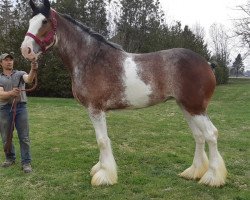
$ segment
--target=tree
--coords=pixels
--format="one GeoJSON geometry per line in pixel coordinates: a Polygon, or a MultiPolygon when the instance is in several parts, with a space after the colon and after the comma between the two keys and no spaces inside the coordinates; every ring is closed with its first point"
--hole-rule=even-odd
{"type": "Polygon", "coordinates": [[[212,40],[213,54],[212,59],[211,57],[211,62],[217,64],[217,67],[215,68],[215,72],[217,83],[218,84],[224,84],[228,82],[229,74],[228,65],[230,62],[230,57],[229,59],[230,54],[229,45],[229,37],[223,25],[219,24],[213,24],[210,28],[210,35],[212,40]]]}
{"type": "Polygon", "coordinates": [[[86,9],[85,13],[86,17],[85,21],[86,25],[90,27],[97,32],[107,37],[108,35],[108,29],[107,31],[108,23],[106,13],[106,2],[103,0],[89,0],[87,4],[86,5],[86,9]]]}
{"type": "Polygon", "coordinates": [[[118,40],[123,46],[126,51],[131,52],[148,52],[149,50],[146,46],[145,42],[149,40],[149,36],[152,31],[159,29],[160,25],[163,20],[163,14],[160,9],[160,4],[159,0],[153,1],[155,0],[121,0],[121,15],[120,19],[117,23],[118,30],[117,33],[118,40]]]}
{"type": "Polygon", "coordinates": [[[213,56],[212,56],[209,61],[210,61],[211,65],[211,66],[214,70],[217,85],[224,84],[228,83],[229,77],[229,71],[228,67],[223,66],[220,62],[217,62],[217,57],[213,56]]]}
{"type": "Polygon", "coordinates": [[[110,38],[114,37],[117,33],[117,26],[116,26],[120,16],[121,10],[120,0],[107,0],[107,5],[106,7],[108,26],[107,28],[109,33],[109,38],[110,38]]]}
{"type": "Polygon", "coordinates": [[[14,15],[17,22],[18,26],[21,26],[27,28],[31,14],[32,11],[27,0],[16,0],[16,4],[14,10],[14,15]]]}
{"type": "Polygon", "coordinates": [[[0,22],[1,20],[0,29],[0,48],[1,52],[11,52],[16,53],[20,48],[20,44],[19,40],[21,36],[20,33],[21,32],[17,29],[16,31],[16,29],[19,25],[15,17],[15,10],[13,6],[13,2],[8,0],[5,0],[0,3],[0,22]],[[18,48],[17,46],[18,44],[18,48]]]}
{"type": "Polygon", "coordinates": [[[201,55],[207,59],[207,61],[210,57],[210,53],[208,49],[207,50],[207,45],[205,44],[204,39],[201,35],[196,35],[190,30],[188,26],[185,26],[183,32],[182,30],[180,42],[181,42],[181,47],[186,48],[188,48],[201,55]]]}
{"type": "Polygon", "coordinates": [[[77,0],[57,0],[55,6],[56,10],[61,13],[70,15],[72,17],[76,19],[78,19],[79,15],[79,11],[78,2],[77,0]]]}
{"type": "Polygon", "coordinates": [[[198,39],[203,40],[204,40],[205,36],[205,31],[204,27],[203,27],[198,23],[197,23],[191,28],[193,29],[191,29],[194,34],[198,39]]]}
{"type": "Polygon", "coordinates": [[[4,1],[0,2],[0,21],[1,23],[0,28],[0,32],[5,35],[7,34],[11,27],[13,22],[13,15],[12,10],[13,6],[11,0],[2,0],[4,1]]]}
{"type": "Polygon", "coordinates": [[[246,46],[250,47],[250,25],[249,27],[250,21],[250,0],[248,0],[247,4],[246,5],[242,5],[238,6],[238,10],[240,10],[243,15],[240,19],[236,19],[235,26],[235,31],[236,35],[240,37],[242,39],[243,45],[248,45],[246,46]]]}
{"type": "Polygon", "coordinates": [[[229,41],[229,37],[225,28],[222,24],[213,24],[210,28],[210,34],[212,41],[212,47],[214,52],[214,56],[218,64],[221,66],[227,67],[230,62],[230,58],[229,41]]]}
{"type": "Polygon", "coordinates": [[[239,75],[243,75],[244,69],[243,58],[242,60],[241,54],[238,54],[233,63],[232,67],[231,74],[236,76],[237,78],[239,75]]]}

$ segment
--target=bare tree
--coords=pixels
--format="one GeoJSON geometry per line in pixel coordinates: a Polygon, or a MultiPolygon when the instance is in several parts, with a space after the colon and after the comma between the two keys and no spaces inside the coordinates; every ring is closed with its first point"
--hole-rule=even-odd
{"type": "Polygon", "coordinates": [[[244,45],[248,45],[246,46],[250,47],[250,0],[248,0],[248,2],[244,5],[237,6],[237,9],[241,11],[242,15],[243,16],[238,19],[235,19],[235,32],[237,36],[241,37],[243,44],[244,45]]]}
{"type": "Polygon", "coordinates": [[[198,23],[194,24],[194,27],[193,25],[191,29],[192,31],[196,36],[196,37],[200,39],[204,39],[206,34],[205,35],[205,31],[204,27],[201,26],[201,24],[198,23]]]}
{"type": "Polygon", "coordinates": [[[230,54],[229,41],[229,37],[225,28],[222,24],[213,24],[210,28],[209,33],[210,31],[210,35],[212,42],[212,46],[214,54],[213,56],[218,63],[219,64],[226,67],[230,62],[230,58],[229,60],[230,54]]]}

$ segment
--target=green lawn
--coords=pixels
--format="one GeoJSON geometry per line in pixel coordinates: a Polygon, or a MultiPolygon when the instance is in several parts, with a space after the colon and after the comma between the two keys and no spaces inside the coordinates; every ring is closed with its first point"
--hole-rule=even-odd
{"type": "MultiPolygon", "coordinates": [[[[89,174],[90,169],[98,161],[99,151],[96,144],[94,131],[85,108],[81,107],[74,99],[39,98],[29,98],[30,127],[31,131],[33,166],[33,173],[25,174],[21,171],[19,146],[16,133],[14,139],[17,151],[17,164],[9,169],[0,169],[0,199],[37,200],[49,199],[60,200],[83,199],[89,200],[122,199],[136,200],[145,199],[219,200],[246,200],[250,198],[250,79],[231,79],[228,85],[218,86],[209,108],[209,115],[219,132],[219,149],[225,161],[229,174],[226,185],[221,188],[213,188],[198,184],[196,181],[189,181],[176,176],[192,164],[194,149],[194,140],[181,112],[173,100],[147,109],[109,112],[107,115],[108,129],[118,167],[118,184],[107,187],[92,187],[90,183],[91,178],[89,174]]],[[[3,151],[0,151],[0,161],[4,160],[3,151]]]]}

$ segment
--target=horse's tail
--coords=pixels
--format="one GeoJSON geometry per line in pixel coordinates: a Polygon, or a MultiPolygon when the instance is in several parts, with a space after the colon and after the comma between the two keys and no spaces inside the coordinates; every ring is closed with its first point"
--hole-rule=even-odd
{"type": "Polygon", "coordinates": [[[208,63],[211,67],[213,70],[218,66],[214,63],[208,62],[208,63]]]}

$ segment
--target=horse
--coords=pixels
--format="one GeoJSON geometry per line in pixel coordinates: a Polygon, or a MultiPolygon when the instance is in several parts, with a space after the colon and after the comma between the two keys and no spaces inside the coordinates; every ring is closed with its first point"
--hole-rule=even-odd
{"type": "Polygon", "coordinates": [[[36,60],[48,50],[55,46],[64,64],[68,68],[72,82],[72,92],[75,99],[87,109],[95,131],[97,143],[100,151],[98,162],[92,168],[90,173],[92,177],[91,182],[92,186],[112,185],[118,182],[117,167],[108,135],[105,113],[110,110],[143,108],[167,101],[169,99],[175,99],[190,127],[195,141],[194,159],[190,167],[178,175],[187,179],[199,180],[199,183],[211,186],[218,187],[225,184],[227,172],[223,159],[219,153],[217,145],[218,131],[211,121],[207,114],[207,108],[213,94],[216,84],[214,73],[206,60],[195,52],[182,48],[177,48],[142,54],[135,54],[124,51],[121,46],[107,40],[101,35],[93,31],[88,27],[67,15],[56,12],[50,5],[49,0],[44,0],[42,5],[38,6],[31,0],[29,1],[33,14],[29,22],[29,27],[21,46],[22,56],[31,61],[36,60]],[[206,154],[204,146],[207,141],[209,149],[209,160],[206,154]]]}

